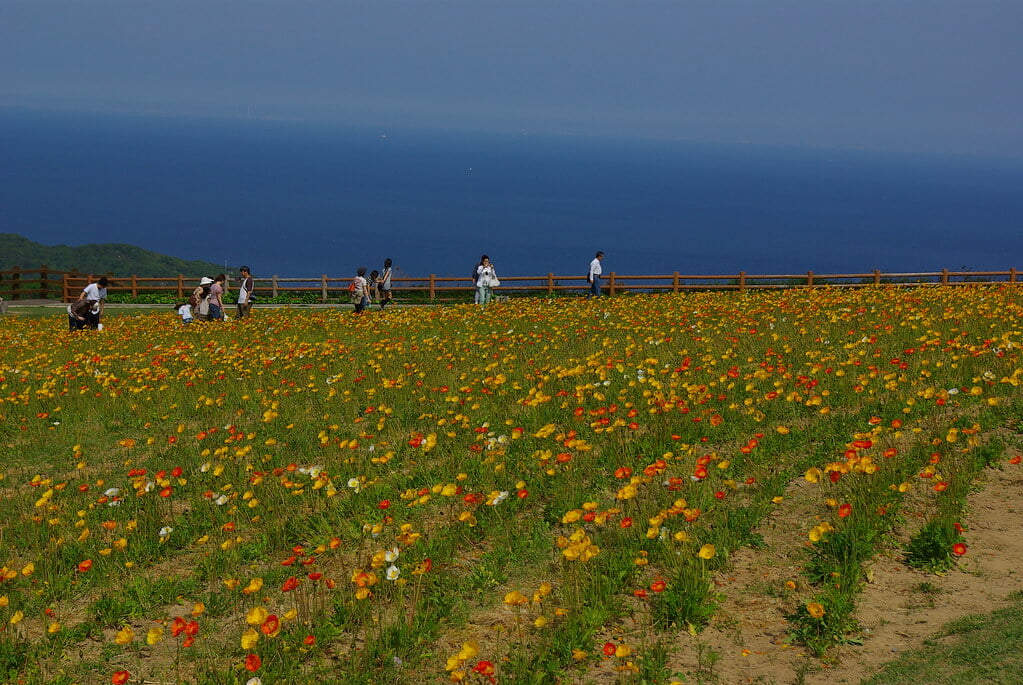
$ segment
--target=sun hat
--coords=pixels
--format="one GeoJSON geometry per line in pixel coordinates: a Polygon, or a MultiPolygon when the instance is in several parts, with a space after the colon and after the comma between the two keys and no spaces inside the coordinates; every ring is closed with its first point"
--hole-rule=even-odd
{"type": "Polygon", "coordinates": [[[202,277],[199,283],[200,286],[205,285],[209,285],[213,283],[213,279],[203,276],[205,277],[202,277]]]}

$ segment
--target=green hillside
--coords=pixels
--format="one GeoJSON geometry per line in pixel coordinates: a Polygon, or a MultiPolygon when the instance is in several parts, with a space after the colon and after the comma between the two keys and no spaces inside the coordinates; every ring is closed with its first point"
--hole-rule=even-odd
{"type": "Polygon", "coordinates": [[[16,266],[25,269],[34,269],[44,265],[56,271],[78,271],[84,273],[124,275],[136,275],[146,277],[170,276],[180,274],[188,276],[205,275],[213,276],[223,271],[223,267],[209,262],[181,259],[161,254],[131,245],[116,243],[70,246],[64,245],[48,246],[37,243],[17,234],[0,233],[0,270],[7,270],[16,266]]]}

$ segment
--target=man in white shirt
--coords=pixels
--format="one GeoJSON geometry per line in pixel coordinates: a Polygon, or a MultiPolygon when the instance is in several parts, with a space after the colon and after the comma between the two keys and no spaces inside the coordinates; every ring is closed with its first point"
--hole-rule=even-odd
{"type": "Polygon", "coordinates": [[[91,300],[96,302],[86,314],[85,326],[97,329],[100,329],[100,320],[107,294],[107,287],[110,281],[105,277],[101,277],[97,282],[87,285],[79,296],[78,300],[91,300]]]}
{"type": "Polygon", "coordinates": [[[591,287],[590,296],[595,297],[601,296],[600,278],[602,273],[601,263],[605,254],[601,251],[597,251],[595,257],[590,264],[587,279],[591,287]]]}

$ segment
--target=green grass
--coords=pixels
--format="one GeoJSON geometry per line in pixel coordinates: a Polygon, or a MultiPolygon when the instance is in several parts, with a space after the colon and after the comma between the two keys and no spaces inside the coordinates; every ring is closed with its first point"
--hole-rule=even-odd
{"type": "Polygon", "coordinates": [[[864,680],[862,685],[918,685],[922,683],[937,685],[965,685],[986,683],[1007,685],[1023,683],[1023,593],[1010,594],[1009,605],[989,613],[970,616],[951,622],[919,648],[905,653],[897,660],[887,665],[871,678],[864,680]]]}

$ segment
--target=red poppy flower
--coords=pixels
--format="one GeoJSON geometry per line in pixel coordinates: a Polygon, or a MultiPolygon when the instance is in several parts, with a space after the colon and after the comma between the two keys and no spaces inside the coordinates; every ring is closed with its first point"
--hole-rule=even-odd
{"type": "Polygon", "coordinates": [[[303,640],[303,644],[307,646],[311,646],[315,645],[316,641],[316,637],[308,633],[303,640]]]}
{"type": "Polygon", "coordinates": [[[261,632],[269,636],[274,636],[280,630],[280,623],[279,618],[275,615],[271,614],[264,621],[260,628],[261,632]]]}
{"type": "Polygon", "coordinates": [[[111,678],[111,682],[114,685],[123,685],[129,681],[130,677],[130,672],[123,670],[114,672],[111,678]]]}
{"type": "Polygon", "coordinates": [[[389,499],[384,499],[378,503],[378,508],[382,510],[384,510],[388,509],[391,505],[391,503],[389,499]]]}
{"type": "Polygon", "coordinates": [[[650,586],[650,590],[657,593],[663,592],[666,588],[666,582],[663,580],[655,580],[650,586]]]}
{"type": "Polygon", "coordinates": [[[476,664],[472,670],[475,672],[485,676],[492,676],[495,672],[495,668],[492,662],[485,660],[481,660],[476,664]]]}
{"type": "Polygon", "coordinates": [[[966,554],[967,550],[967,546],[963,543],[955,543],[952,549],[953,553],[957,556],[962,556],[966,554]]]}
{"type": "Polygon", "coordinates": [[[179,636],[185,629],[188,623],[181,617],[176,617],[173,622],[171,628],[171,633],[173,637],[179,636]]]}
{"type": "Polygon", "coordinates": [[[284,583],[282,587],[282,592],[288,592],[294,589],[298,586],[298,579],[294,576],[288,578],[284,583]]]}
{"type": "Polygon", "coordinates": [[[254,654],[248,654],[245,659],[245,667],[247,671],[253,672],[257,671],[261,666],[261,659],[258,655],[254,654]]]}
{"type": "Polygon", "coordinates": [[[611,642],[607,642],[603,645],[602,652],[606,657],[611,657],[615,655],[617,649],[615,644],[611,642]]]}
{"type": "Polygon", "coordinates": [[[624,529],[625,528],[630,528],[633,524],[633,519],[630,517],[624,517],[620,522],[620,527],[624,529]]]}
{"type": "Polygon", "coordinates": [[[78,571],[82,573],[88,572],[92,568],[93,564],[92,559],[88,559],[80,562],[77,566],[78,571]]]}
{"type": "Polygon", "coordinates": [[[841,505],[838,509],[838,517],[843,518],[848,517],[851,513],[852,508],[851,504],[846,503],[841,505]]]}

